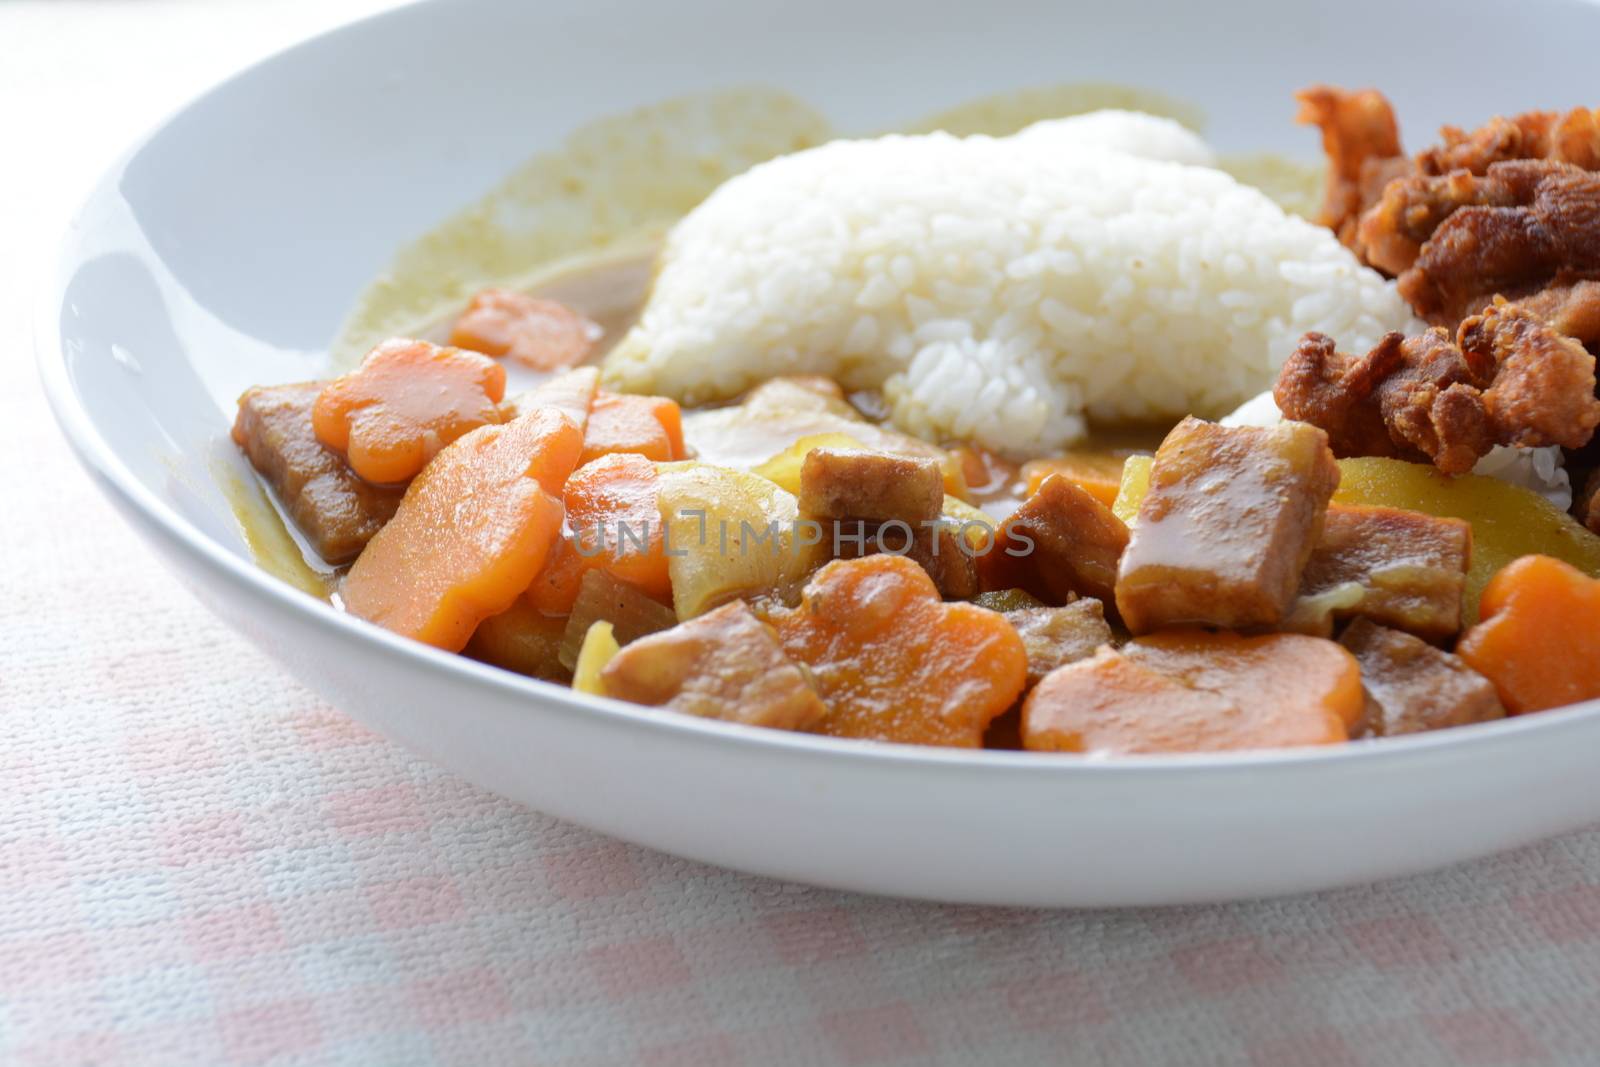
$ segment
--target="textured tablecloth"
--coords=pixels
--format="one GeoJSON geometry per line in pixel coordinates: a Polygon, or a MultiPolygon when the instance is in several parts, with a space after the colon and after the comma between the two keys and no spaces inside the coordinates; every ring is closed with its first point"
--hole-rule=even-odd
{"type": "Polygon", "coordinates": [[[1056,913],[937,907],[823,892],[723,872],[622,845],[512,806],[418,760],[321,703],[201,609],[116,519],[69,458],[35,384],[24,312],[64,212],[100,164],[140,127],[242,61],[378,3],[52,3],[0,4],[0,598],[0,1064],[821,1064],[1252,1063],[1262,1065],[1600,1063],[1600,831],[1584,833],[1443,873],[1370,888],[1266,903],[1164,911],[1056,913]]]}

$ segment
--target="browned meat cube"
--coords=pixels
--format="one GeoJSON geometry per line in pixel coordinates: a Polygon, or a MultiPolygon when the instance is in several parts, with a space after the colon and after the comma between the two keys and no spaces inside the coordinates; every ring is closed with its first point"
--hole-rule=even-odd
{"type": "Polygon", "coordinates": [[[1119,561],[1129,542],[1129,528],[1104,504],[1077,484],[1058,474],[1048,477],[1003,525],[1004,535],[979,561],[989,588],[1020,587],[1056,603],[1068,603],[1081,594],[1105,601],[1113,597],[1119,561]]]}
{"type": "Polygon", "coordinates": [[[1048,673],[1060,666],[1090,657],[1102,646],[1111,644],[1114,635],[1104,618],[1102,602],[1092,598],[1083,598],[1061,607],[1027,608],[1006,612],[1005,616],[1022,638],[1027,658],[1028,687],[1034,686],[1048,673]]]}
{"type": "Polygon", "coordinates": [[[673,609],[657,601],[638,588],[620,580],[607,571],[596,568],[586,572],[581,580],[579,592],[567,621],[559,652],[560,663],[569,671],[575,668],[578,653],[592,623],[603,620],[612,623],[614,637],[622,646],[647,635],[668,629],[677,624],[677,616],[673,609]]]}
{"type": "Polygon", "coordinates": [[[1370,700],[1368,728],[1377,737],[1426,731],[1502,718],[1506,714],[1493,685],[1466,665],[1459,657],[1442,651],[1415,636],[1359,618],[1348,627],[1340,640],[1360,664],[1363,685],[1370,700]]]}
{"type": "Polygon", "coordinates": [[[1456,635],[1462,624],[1462,602],[1472,543],[1471,526],[1462,520],[1385,507],[1331,505],[1327,511],[1323,534],[1303,573],[1299,594],[1287,628],[1319,636],[1332,636],[1334,620],[1360,616],[1435,641],[1456,635]]]}
{"type": "Polygon", "coordinates": [[[339,456],[325,448],[314,435],[311,418],[312,406],[325,383],[311,382],[249,389],[240,399],[232,437],[267,482],[294,523],[324,560],[337,564],[353,559],[396,511],[404,489],[375,487],[359,478],[339,456]]]}
{"type": "Polygon", "coordinates": [[[1591,531],[1600,534],[1600,466],[1590,471],[1579,492],[1575,494],[1574,515],[1591,531]]]}
{"type": "Polygon", "coordinates": [[[1154,458],[1148,492],[1141,505],[1116,585],[1116,605],[1130,631],[1138,635],[1169,626],[1196,624],[1239,630],[1277,627],[1288,614],[1307,561],[1320,536],[1327,507],[1340,475],[1325,432],[1305,423],[1285,422],[1273,428],[1224,427],[1189,417],[1170,433],[1154,458]]]}
{"type": "MultiPolygon", "coordinates": [[[[959,529],[943,524],[933,527],[920,527],[916,530],[909,550],[905,554],[924,568],[933,580],[943,598],[947,600],[967,600],[978,594],[979,588],[975,556],[961,546],[959,529]]],[[[893,537],[893,532],[885,536],[893,537]]]]}
{"type": "Polygon", "coordinates": [[[544,614],[525,598],[519,598],[508,611],[484,620],[474,632],[464,651],[469,657],[529,676],[565,684],[571,680],[571,670],[562,664],[559,655],[568,619],[544,614]]]}
{"type": "Polygon", "coordinates": [[[860,450],[816,448],[806,454],[801,469],[799,504],[801,512],[820,518],[877,520],[900,520],[912,526],[941,516],[944,498],[944,480],[939,464],[931,459],[860,450]]]}
{"type": "Polygon", "coordinates": [[[660,633],[644,637],[623,648],[602,670],[602,682],[609,696],[651,706],[662,706],[699,717],[801,731],[821,720],[828,711],[803,670],[786,655],[772,630],[759,620],[743,602],[733,602],[660,633]]]}

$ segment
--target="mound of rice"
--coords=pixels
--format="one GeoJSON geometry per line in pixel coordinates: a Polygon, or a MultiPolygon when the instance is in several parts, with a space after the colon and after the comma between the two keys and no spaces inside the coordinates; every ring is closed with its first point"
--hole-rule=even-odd
{"type": "Polygon", "coordinates": [[[1265,195],[1215,170],[1206,144],[1172,121],[1128,112],[1102,112],[1035,125],[1008,139],[935,134],[837,142],[765,163],[726,183],[672,230],[663,249],[652,294],[639,323],[607,358],[607,377],[621,388],[668,394],[691,404],[729,398],[776,374],[824,374],[851,388],[883,387],[898,427],[927,438],[973,440],[1016,457],[1069,445],[1086,434],[1086,422],[1222,414],[1268,385],[1301,333],[1315,329],[1334,335],[1344,350],[1364,351],[1388,330],[1416,325],[1391,284],[1364,267],[1325,230],[1288,215],[1265,195]]]}

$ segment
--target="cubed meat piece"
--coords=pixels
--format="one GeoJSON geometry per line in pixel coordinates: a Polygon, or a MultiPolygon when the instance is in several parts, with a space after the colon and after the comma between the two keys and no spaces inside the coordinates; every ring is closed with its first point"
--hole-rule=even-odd
{"type": "Polygon", "coordinates": [[[969,600],[980,592],[975,556],[969,550],[963,550],[959,529],[945,524],[916,528],[907,556],[922,566],[933,580],[944,600],[969,600]]]}
{"type": "Polygon", "coordinates": [[[1071,601],[1079,595],[1108,600],[1113,596],[1120,559],[1129,542],[1129,529],[1109,508],[1083,488],[1058,474],[1049,476],[1003,525],[1003,534],[979,560],[987,589],[1020,587],[1057,605],[1071,601]]]}
{"type": "Polygon", "coordinates": [[[343,459],[318,442],[312,426],[312,408],[325,383],[311,382],[249,389],[241,398],[232,436],[273,491],[293,522],[323,559],[334,565],[352,560],[395,513],[404,489],[375,487],[356,476],[343,459]]]}
{"type": "Polygon", "coordinates": [[[1600,466],[1590,471],[1579,492],[1575,495],[1574,515],[1591,531],[1600,534],[1600,466]]]}
{"type": "Polygon", "coordinates": [[[1165,627],[1196,624],[1242,631],[1278,627],[1290,612],[1307,561],[1319,539],[1329,500],[1339,481],[1339,471],[1324,431],[1305,423],[1285,422],[1271,428],[1221,426],[1189,417],[1168,434],[1153,462],[1148,493],[1141,504],[1116,585],[1116,605],[1128,629],[1137,635],[1165,627]]]}
{"type": "Polygon", "coordinates": [[[859,519],[880,521],[899,520],[913,526],[940,517],[944,500],[944,481],[940,465],[932,459],[861,450],[817,448],[806,454],[801,470],[799,504],[801,512],[818,518],[859,519]]]}
{"type": "Polygon", "coordinates": [[[1327,511],[1323,534],[1303,573],[1299,595],[1286,628],[1323,637],[1332,636],[1334,620],[1361,617],[1432,640],[1449,639],[1461,629],[1463,597],[1472,543],[1471,526],[1465,521],[1394,508],[1333,505],[1327,511]]]}
{"type": "Polygon", "coordinates": [[[1093,656],[1100,647],[1111,644],[1113,635],[1104,618],[1102,602],[1092,598],[1083,598],[1061,607],[1027,608],[1005,612],[1005,616],[1022,638],[1027,658],[1027,683],[1030,688],[1057,667],[1093,656]]]}
{"type": "Polygon", "coordinates": [[[699,717],[792,730],[803,730],[822,720],[827,710],[804,671],[786,655],[772,630],[760,621],[743,602],[734,602],[660,633],[636,640],[618,652],[600,672],[606,695],[646,705],[661,706],[699,717]]]}
{"type": "Polygon", "coordinates": [[[1360,663],[1363,685],[1370,700],[1368,728],[1374,736],[1394,736],[1499,719],[1506,715],[1493,685],[1458,657],[1445,652],[1408,633],[1375,624],[1364,617],[1353,622],[1339,639],[1360,663]]]}
{"type": "Polygon", "coordinates": [[[657,601],[638,588],[601,569],[591,569],[584,573],[579,588],[579,592],[567,621],[559,653],[559,661],[568,670],[574,669],[579,651],[591,625],[598,620],[612,623],[614,639],[625,646],[636,639],[674,627],[679,620],[673,609],[657,601]]]}
{"type": "Polygon", "coordinates": [[[566,684],[571,680],[572,670],[561,663],[560,653],[567,622],[565,617],[545,615],[525,598],[520,598],[505,612],[488,618],[479,624],[464,650],[465,656],[536,678],[566,684]]]}

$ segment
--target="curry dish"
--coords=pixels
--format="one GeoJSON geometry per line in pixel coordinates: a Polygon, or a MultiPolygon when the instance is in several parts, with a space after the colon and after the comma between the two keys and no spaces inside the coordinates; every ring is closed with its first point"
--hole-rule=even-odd
{"type": "Polygon", "coordinates": [[[770,162],[728,182],[671,233],[656,262],[604,265],[573,291],[627,290],[653,265],[655,286],[628,316],[515,288],[486,287],[435,333],[382,341],[350,372],[330,380],[255,387],[241,397],[232,435],[310,551],[340,572],[333,599],[346,611],[406,637],[551,683],[674,713],[852,739],[1116,756],[1337,744],[1466,725],[1600,698],[1600,403],[1600,111],[1538,112],[1493,120],[1408,156],[1383,95],[1317,86],[1300,94],[1302,121],[1320,126],[1329,169],[1319,229],[1213,167],[1208,148],[1176,124],[1118,111],[1037,125],[1011,139],[933,135],[829,146],[770,162]],[[900,158],[906,175],[980,172],[1018,185],[1016,218],[961,186],[906,195],[910,238],[877,227],[900,158]],[[1191,195],[1257,221],[1212,233],[1190,210],[1191,195]],[[828,199],[874,206],[860,227],[829,215],[828,199]],[[1126,203],[1100,199],[1095,182],[1146,184],[1126,203]],[[768,220],[759,213],[793,189],[797,199],[768,220]]]}

